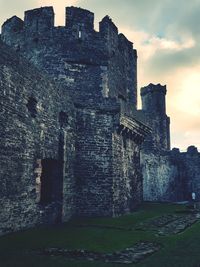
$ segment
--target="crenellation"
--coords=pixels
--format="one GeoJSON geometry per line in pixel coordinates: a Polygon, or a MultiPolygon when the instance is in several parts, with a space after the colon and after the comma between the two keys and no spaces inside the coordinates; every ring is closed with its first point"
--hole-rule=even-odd
{"type": "Polygon", "coordinates": [[[132,50],[133,48],[133,43],[127,39],[125,35],[121,33],[118,35],[119,39],[118,41],[120,49],[123,50],[123,48],[125,48],[129,50],[132,50]]]}
{"type": "Polygon", "coordinates": [[[54,27],[54,12],[53,7],[42,7],[40,8],[39,8],[31,10],[25,12],[24,21],[25,31],[30,35],[32,35],[36,33],[40,34],[41,33],[48,31],[54,27]]]}
{"type": "Polygon", "coordinates": [[[14,16],[12,17],[5,22],[4,23],[2,26],[2,28],[3,28],[7,31],[11,33],[18,33],[23,29],[24,25],[23,19],[22,21],[19,17],[15,16],[14,16]]]}
{"type": "Polygon", "coordinates": [[[7,20],[2,26],[1,40],[2,40],[8,44],[9,45],[14,46],[15,50],[18,51],[20,47],[20,46],[23,42],[23,41],[24,21],[17,17],[18,16],[13,16],[13,17],[7,20]]]}
{"type": "Polygon", "coordinates": [[[173,148],[171,151],[171,153],[175,156],[179,154],[180,154],[180,149],[178,148],[173,148]]]}
{"type": "MultiPolygon", "coordinates": [[[[65,26],[69,29],[77,32],[77,35],[80,32],[90,32],[94,31],[94,13],[84,9],[75,7],[66,7],[66,21],[65,26]]],[[[81,39],[81,36],[80,37],[81,39]]]]}
{"type": "Polygon", "coordinates": [[[100,24],[100,32],[96,32],[93,27],[94,19],[94,14],[89,11],[73,7],[66,8],[67,22],[66,26],[62,27],[53,27],[54,12],[52,7],[31,10],[25,12],[25,27],[20,33],[18,39],[4,28],[2,30],[2,40],[13,47],[39,67],[48,73],[53,78],[65,85],[70,95],[78,101],[82,101],[88,98],[92,98],[94,87],[96,91],[95,97],[113,97],[117,99],[120,95],[135,107],[137,102],[137,72],[137,59],[136,50],[133,50],[132,43],[127,40],[123,35],[118,35],[118,29],[109,17],[105,17],[100,24]],[[106,66],[108,70],[102,70],[102,66],[106,66]],[[80,24],[83,29],[79,35],[80,24]],[[132,77],[124,80],[124,76],[132,77]],[[119,68],[114,67],[117,63],[119,68]],[[82,74],[84,71],[84,79],[82,74]]]}
{"type": "Polygon", "coordinates": [[[118,35],[118,29],[117,27],[113,22],[112,20],[108,15],[104,17],[99,24],[99,32],[103,35],[113,34],[118,35]]]}
{"type": "Polygon", "coordinates": [[[199,153],[197,147],[193,146],[189,146],[187,149],[187,153],[190,155],[195,155],[199,153]]]}
{"type": "Polygon", "coordinates": [[[105,41],[106,46],[110,57],[114,57],[116,53],[117,47],[118,49],[118,29],[109,17],[110,16],[105,16],[99,24],[99,32],[102,37],[105,41]]]}

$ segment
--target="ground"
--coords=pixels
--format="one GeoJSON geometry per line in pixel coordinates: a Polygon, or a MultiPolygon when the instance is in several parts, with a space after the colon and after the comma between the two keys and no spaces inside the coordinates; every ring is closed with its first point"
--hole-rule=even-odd
{"type": "Polygon", "coordinates": [[[123,267],[127,266],[146,267],[200,267],[200,221],[197,214],[191,213],[189,209],[184,205],[168,204],[153,204],[145,203],[133,214],[116,218],[74,219],[63,225],[51,227],[42,227],[8,235],[0,238],[0,267],[47,267],[113,267],[123,267]],[[112,262],[113,255],[121,259],[117,253],[118,251],[127,252],[126,248],[136,248],[142,244],[147,247],[153,244],[157,246],[156,250],[146,254],[140,251],[140,254],[143,253],[144,257],[136,257],[139,262],[130,264],[106,262],[105,261],[109,256],[112,262]],[[99,259],[94,261],[94,255],[101,255],[99,259]],[[89,257],[92,261],[87,261],[89,257]]]}

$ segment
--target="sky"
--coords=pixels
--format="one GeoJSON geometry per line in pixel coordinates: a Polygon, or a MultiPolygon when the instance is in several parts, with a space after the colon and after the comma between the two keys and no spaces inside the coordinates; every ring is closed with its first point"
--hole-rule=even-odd
{"type": "Polygon", "coordinates": [[[171,139],[172,147],[178,147],[184,152],[190,144],[197,146],[200,152],[200,27],[200,0],[114,0],[0,0],[0,24],[13,15],[17,15],[23,19],[23,13],[26,10],[43,6],[53,6],[56,16],[56,25],[64,25],[64,15],[66,6],[78,6],[89,10],[95,13],[95,27],[98,31],[98,23],[105,15],[109,15],[117,26],[120,32],[124,33],[128,39],[134,43],[134,47],[138,52],[138,89],[151,83],[159,83],[167,85],[167,113],[171,118],[171,139]]]}

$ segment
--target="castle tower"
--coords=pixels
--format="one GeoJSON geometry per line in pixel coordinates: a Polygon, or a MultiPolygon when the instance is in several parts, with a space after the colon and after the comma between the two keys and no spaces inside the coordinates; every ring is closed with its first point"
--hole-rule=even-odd
{"type": "Polygon", "coordinates": [[[26,11],[25,14],[24,24],[27,32],[30,34],[32,33],[33,34],[47,31],[53,27],[54,27],[54,12],[53,7],[44,7],[42,8],[38,8],[31,10],[26,11]]]}
{"type": "Polygon", "coordinates": [[[161,115],[165,115],[166,113],[166,103],[165,98],[167,90],[166,89],[166,85],[163,86],[159,84],[155,85],[153,84],[149,84],[148,86],[141,88],[142,107],[143,110],[148,112],[157,114],[161,115]]]}
{"type": "Polygon", "coordinates": [[[159,84],[155,85],[153,84],[149,84],[148,86],[141,88],[142,110],[144,111],[148,118],[147,122],[152,129],[152,139],[150,143],[149,141],[149,145],[151,142],[153,146],[158,149],[166,150],[170,150],[170,119],[166,114],[166,102],[165,98],[167,90],[166,89],[166,85],[163,86],[159,84]]]}

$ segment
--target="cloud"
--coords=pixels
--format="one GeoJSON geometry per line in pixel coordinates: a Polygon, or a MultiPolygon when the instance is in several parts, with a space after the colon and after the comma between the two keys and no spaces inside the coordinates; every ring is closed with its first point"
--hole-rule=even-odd
{"type": "Polygon", "coordinates": [[[24,11],[28,9],[36,8],[38,4],[37,1],[38,0],[13,0],[0,0],[0,25],[2,25],[6,20],[14,15],[16,15],[22,18],[23,20],[24,15],[24,11]]]}
{"type": "Polygon", "coordinates": [[[191,66],[180,69],[182,70],[177,69],[173,74],[166,77],[168,86],[168,93],[167,100],[168,113],[171,117],[172,142],[173,146],[179,146],[185,149],[188,145],[194,144],[200,148],[200,138],[199,140],[200,132],[200,95],[199,91],[200,77],[199,75],[200,71],[200,67],[189,67],[191,66]]]}

